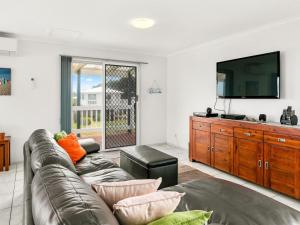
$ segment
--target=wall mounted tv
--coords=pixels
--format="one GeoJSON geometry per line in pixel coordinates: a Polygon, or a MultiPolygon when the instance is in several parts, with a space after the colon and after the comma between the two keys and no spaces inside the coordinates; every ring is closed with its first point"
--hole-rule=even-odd
{"type": "Polygon", "coordinates": [[[217,96],[220,98],[253,98],[272,99],[276,99],[280,98],[280,51],[264,54],[258,55],[242,58],[220,62],[217,63],[217,96]]]}

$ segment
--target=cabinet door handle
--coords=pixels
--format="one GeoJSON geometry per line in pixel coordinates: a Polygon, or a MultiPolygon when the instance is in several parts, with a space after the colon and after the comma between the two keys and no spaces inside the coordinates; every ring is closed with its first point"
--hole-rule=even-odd
{"type": "Polygon", "coordinates": [[[214,151],[214,147],[211,147],[211,151],[214,151]]]}
{"type": "Polygon", "coordinates": [[[250,137],[251,135],[251,133],[247,132],[245,132],[244,135],[250,137]]]}
{"type": "Polygon", "coordinates": [[[261,168],[262,166],[262,160],[258,160],[258,167],[261,168]]]}
{"type": "Polygon", "coordinates": [[[278,138],[277,141],[283,143],[287,142],[286,141],[286,139],[284,138],[278,138]]]}
{"type": "Polygon", "coordinates": [[[208,146],[208,151],[210,151],[210,146],[208,146]]]}
{"type": "Polygon", "coordinates": [[[221,129],[218,131],[223,132],[225,131],[225,129],[221,129]]]}
{"type": "Polygon", "coordinates": [[[265,163],[265,168],[266,170],[269,169],[269,162],[267,160],[265,163]]]}

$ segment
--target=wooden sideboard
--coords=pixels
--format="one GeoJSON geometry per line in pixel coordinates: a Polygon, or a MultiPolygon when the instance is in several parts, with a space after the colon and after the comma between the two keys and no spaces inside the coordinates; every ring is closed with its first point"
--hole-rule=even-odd
{"type": "Polygon", "coordinates": [[[189,155],[190,160],[200,162],[254,183],[290,196],[295,198],[300,199],[300,127],[285,126],[265,123],[258,123],[243,121],[214,118],[196,117],[190,116],[190,132],[189,155]]]}

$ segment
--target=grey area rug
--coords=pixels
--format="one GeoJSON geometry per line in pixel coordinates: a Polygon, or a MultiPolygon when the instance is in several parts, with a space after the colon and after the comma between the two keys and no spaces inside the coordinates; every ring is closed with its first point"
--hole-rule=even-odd
{"type": "MultiPolygon", "coordinates": [[[[179,162],[178,169],[178,183],[183,183],[194,180],[202,180],[200,179],[211,177],[211,176],[204,173],[187,165],[183,164],[179,162]]],[[[120,152],[119,150],[115,150],[113,151],[106,151],[101,152],[101,153],[105,159],[106,158],[118,164],[119,166],[120,162],[120,152]]]]}

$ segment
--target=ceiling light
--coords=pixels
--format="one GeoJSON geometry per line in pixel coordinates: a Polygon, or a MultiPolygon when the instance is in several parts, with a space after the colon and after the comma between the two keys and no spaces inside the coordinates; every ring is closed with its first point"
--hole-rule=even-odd
{"type": "Polygon", "coordinates": [[[155,23],[156,22],[152,19],[148,18],[135,18],[130,21],[130,24],[134,27],[140,29],[146,29],[152,27],[155,23]]]}

